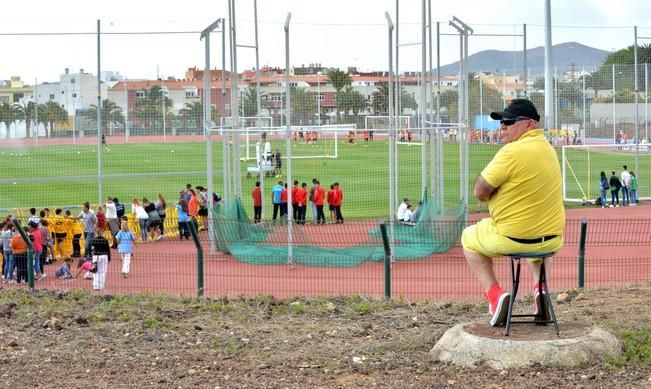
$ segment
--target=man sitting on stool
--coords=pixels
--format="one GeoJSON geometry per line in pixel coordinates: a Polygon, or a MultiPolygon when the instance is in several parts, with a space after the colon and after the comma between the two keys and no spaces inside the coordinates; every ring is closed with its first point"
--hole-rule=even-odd
{"type": "MultiPolygon", "coordinates": [[[[544,136],[542,129],[538,128],[540,117],[533,103],[524,99],[514,99],[503,112],[493,112],[489,115],[495,120],[500,120],[505,145],[501,148],[477,178],[474,188],[474,195],[481,201],[488,201],[490,217],[466,228],[463,232],[461,240],[468,265],[483,287],[489,304],[490,324],[494,326],[502,325],[508,312],[510,294],[504,291],[497,281],[491,260],[512,253],[556,252],[562,247],[565,216],[561,189],[562,181],[559,163],[556,153],[544,136]]],[[[534,308],[542,296],[537,289],[541,263],[528,261],[534,280],[534,308]]],[[[545,267],[549,275],[549,263],[545,267]]]]}

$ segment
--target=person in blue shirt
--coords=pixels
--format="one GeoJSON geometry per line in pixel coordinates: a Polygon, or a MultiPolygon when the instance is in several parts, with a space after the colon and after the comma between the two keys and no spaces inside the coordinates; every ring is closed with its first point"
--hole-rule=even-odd
{"type": "Polygon", "coordinates": [[[277,185],[273,187],[271,192],[272,196],[273,210],[273,216],[272,218],[275,224],[278,213],[281,208],[281,196],[282,192],[285,188],[282,180],[280,180],[277,185]]]}
{"type": "Polygon", "coordinates": [[[118,251],[121,255],[122,263],[122,275],[126,279],[130,271],[130,264],[131,258],[133,251],[133,243],[136,239],[133,233],[129,230],[128,226],[128,222],[124,221],[121,224],[121,230],[117,233],[115,237],[118,242],[118,251]]]}
{"type": "Polygon", "coordinates": [[[186,200],[182,198],[175,204],[177,211],[178,229],[181,241],[185,237],[188,241],[190,237],[190,233],[188,221],[188,204],[186,200]]]}

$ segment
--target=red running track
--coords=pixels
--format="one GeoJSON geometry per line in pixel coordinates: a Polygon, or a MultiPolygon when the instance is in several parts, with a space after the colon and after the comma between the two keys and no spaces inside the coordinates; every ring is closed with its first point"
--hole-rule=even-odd
{"type": "MultiPolygon", "coordinates": [[[[588,218],[588,241],[592,242],[586,250],[585,287],[620,286],[633,283],[642,283],[651,279],[651,206],[636,207],[575,209],[567,211],[568,227],[565,246],[555,258],[550,277],[550,288],[554,290],[577,287],[578,219],[588,218]],[[626,241],[631,236],[635,237],[634,242],[626,241]],[[621,242],[614,238],[621,237],[621,242]]],[[[204,287],[206,296],[271,295],[281,298],[298,296],[337,295],[356,294],[381,298],[384,292],[384,263],[367,262],[353,268],[334,268],[299,266],[292,268],[286,265],[250,265],[224,254],[209,256],[209,247],[203,247],[206,253],[204,287]]],[[[104,293],[121,294],[148,292],[197,297],[196,253],[192,241],[167,240],[137,245],[130,276],[122,279],[119,258],[116,252],[110,264],[104,293]]],[[[399,262],[392,265],[391,281],[392,297],[410,300],[475,300],[481,298],[482,290],[468,270],[460,247],[456,247],[443,254],[438,254],[422,260],[399,262]]],[[[80,289],[91,289],[91,280],[56,280],[53,276],[56,265],[48,265],[47,270],[49,277],[37,282],[36,287],[59,290],[80,289]]],[[[499,260],[496,264],[496,272],[501,283],[506,285],[509,277],[507,260],[499,260]]],[[[312,226],[323,234],[333,234],[339,225],[312,226]]],[[[530,277],[525,265],[523,279],[530,277]]],[[[483,215],[473,215],[471,219],[476,220],[483,215]]]]}

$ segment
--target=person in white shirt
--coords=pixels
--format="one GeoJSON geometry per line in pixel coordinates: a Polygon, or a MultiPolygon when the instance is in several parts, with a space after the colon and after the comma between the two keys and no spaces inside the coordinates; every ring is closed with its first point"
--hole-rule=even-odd
{"type": "Polygon", "coordinates": [[[132,212],[136,217],[138,219],[141,232],[142,241],[145,242],[147,241],[147,223],[149,218],[148,214],[144,209],[142,205],[141,206],[139,202],[135,196],[132,200],[132,212]]]}
{"type": "MultiPolygon", "coordinates": [[[[111,236],[114,237],[119,232],[120,228],[120,223],[118,220],[116,207],[112,197],[108,197],[106,203],[105,202],[106,216],[107,224],[111,232],[111,236]]],[[[112,248],[117,248],[117,241],[113,240],[112,248]]]]}
{"type": "Polygon", "coordinates": [[[623,169],[621,173],[622,193],[622,204],[625,206],[629,204],[630,204],[630,196],[629,194],[631,178],[630,174],[627,169],[627,165],[623,165],[623,169]]]}
{"type": "Polygon", "coordinates": [[[409,206],[409,199],[405,197],[403,200],[403,201],[398,208],[396,215],[398,221],[403,221],[405,212],[407,209],[408,204],[409,206]]]}

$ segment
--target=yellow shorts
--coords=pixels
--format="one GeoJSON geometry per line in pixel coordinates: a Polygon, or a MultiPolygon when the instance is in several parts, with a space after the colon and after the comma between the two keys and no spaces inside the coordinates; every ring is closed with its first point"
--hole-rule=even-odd
{"type": "Polygon", "coordinates": [[[529,244],[519,243],[512,240],[505,236],[498,234],[492,218],[484,218],[476,224],[466,227],[462,233],[461,242],[465,251],[480,253],[488,257],[494,258],[501,257],[507,254],[515,253],[556,252],[563,246],[563,239],[562,235],[552,239],[539,243],[529,244]]]}

